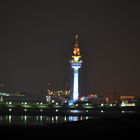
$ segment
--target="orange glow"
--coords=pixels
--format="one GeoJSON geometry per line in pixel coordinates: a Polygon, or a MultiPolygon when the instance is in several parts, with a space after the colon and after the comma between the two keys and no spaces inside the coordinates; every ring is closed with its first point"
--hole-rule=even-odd
{"type": "Polygon", "coordinates": [[[76,33],[75,38],[75,45],[74,45],[72,58],[70,62],[83,62],[79,59],[81,58],[79,45],[78,42],[78,35],[76,33]]]}
{"type": "Polygon", "coordinates": [[[125,99],[123,100],[130,99],[134,99],[134,96],[120,96],[120,99],[122,100],[125,99]]]}
{"type": "Polygon", "coordinates": [[[73,50],[74,55],[80,55],[80,49],[78,48],[74,48],[74,52],[73,50]]]}

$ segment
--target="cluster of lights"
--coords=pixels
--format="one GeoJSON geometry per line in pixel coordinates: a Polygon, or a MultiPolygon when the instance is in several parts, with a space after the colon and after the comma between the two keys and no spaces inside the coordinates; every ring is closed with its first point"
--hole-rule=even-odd
{"type": "Polygon", "coordinates": [[[66,91],[60,90],[56,91],[52,91],[48,89],[48,95],[51,96],[65,97],[69,97],[70,95],[70,90],[64,90],[66,91]]]}
{"type": "Polygon", "coordinates": [[[71,62],[77,62],[75,63],[79,62],[83,62],[79,59],[81,58],[79,45],[78,44],[78,35],[74,36],[76,37],[74,50],[73,51],[72,59],[71,62]]]}
{"type": "Polygon", "coordinates": [[[129,103],[131,102],[126,101],[122,101],[121,106],[122,107],[132,107],[136,106],[135,103],[136,102],[129,103]]]}
{"type": "Polygon", "coordinates": [[[0,92],[0,96],[10,96],[10,94],[8,93],[0,92]]]}

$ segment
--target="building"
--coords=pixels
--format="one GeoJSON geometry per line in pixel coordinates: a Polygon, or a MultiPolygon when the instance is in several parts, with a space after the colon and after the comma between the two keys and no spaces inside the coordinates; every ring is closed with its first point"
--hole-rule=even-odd
{"type": "Polygon", "coordinates": [[[120,96],[120,106],[123,107],[129,107],[136,106],[136,103],[137,101],[134,96],[120,96]]]}
{"type": "Polygon", "coordinates": [[[72,57],[70,61],[72,69],[73,69],[73,88],[71,98],[72,101],[77,101],[79,97],[79,90],[78,81],[79,75],[77,74],[79,74],[78,70],[79,70],[80,67],[81,69],[82,60],[81,59],[80,50],[78,42],[78,36],[76,33],[75,38],[75,43],[73,52],[72,57]]]}

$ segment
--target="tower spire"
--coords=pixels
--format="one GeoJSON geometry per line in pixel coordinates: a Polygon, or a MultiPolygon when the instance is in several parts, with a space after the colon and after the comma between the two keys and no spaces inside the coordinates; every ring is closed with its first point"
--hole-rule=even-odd
{"type": "Polygon", "coordinates": [[[79,46],[78,43],[78,34],[76,34],[75,37],[75,47],[77,48],[79,46]]]}
{"type": "Polygon", "coordinates": [[[80,54],[80,50],[78,40],[78,34],[76,34],[75,37],[75,42],[73,51],[72,60],[73,61],[78,61],[76,62],[80,61],[81,55],[80,54]]]}
{"type": "Polygon", "coordinates": [[[74,77],[73,78],[73,84],[72,97],[71,97],[73,101],[77,101],[79,97],[79,92],[78,87],[79,89],[78,84],[78,71],[80,67],[81,69],[82,61],[80,58],[81,58],[79,45],[78,42],[78,34],[76,34],[75,37],[75,41],[74,48],[71,60],[70,59],[71,66],[73,70],[74,77]]]}

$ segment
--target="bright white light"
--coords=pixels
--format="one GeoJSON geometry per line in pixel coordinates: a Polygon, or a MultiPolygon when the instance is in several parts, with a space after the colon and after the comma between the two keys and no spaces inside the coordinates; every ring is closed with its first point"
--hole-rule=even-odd
{"type": "Polygon", "coordinates": [[[55,117],[56,122],[58,122],[58,116],[55,117]]]}
{"type": "Polygon", "coordinates": [[[69,116],[68,119],[70,121],[78,121],[78,116],[69,116]]]}
{"type": "Polygon", "coordinates": [[[64,118],[64,122],[68,121],[67,120],[66,115],[64,118]]]}
{"type": "Polygon", "coordinates": [[[78,104],[74,105],[77,107],[78,107],[78,104]]]}
{"type": "Polygon", "coordinates": [[[25,114],[24,118],[24,122],[26,125],[27,120],[27,116],[25,114]]]}
{"type": "Polygon", "coordinates": [[[77,58],[75,55],[74,60],[76,61],[80,60],[79,59],[78,55],[77,58]]]}
{"type": "Polygon", "coordinates": [[[13,102],[9,102],[10,106],[12,103],[13,102]]]}
{"type": "Polygon", "coordinates": [[[55,104],[58,105],[58,103],[55,104]]]}
{"type": "Polygon", "coordinates": [[[27,105],[27,102],[23,103],[26,105],[27,105]]]}
{"type": "Polygon", "coordinates": [[[72,110],[69,112],[74,113],[80,113],[80,110],[72,110]]]}
{"type": "Polygon", "coordinates": [[[90,117],[86,116],[86,120],[90,117]]]}
{"type": "Polygon", "coordinates": [[[101,114],[102,113],[105,111],[101,110],[101,114]]]}
{"type": "Polygon", "coordinates": [[[122,107],[131,106],[135,106],[135,103],[130,103],[127,101],[122,101],[121,106],[122,107]]]}
{"type": "Polygon", "coordinates": [[[40,120],[42,123],[42,116],[40,116],[40,120]]]}
{"type": "Polygon", "coordinates": [[[78,70],[74,69],[74,75],[73,88],[73,99],[74,101],[78,100],[79,93],[78,92],[78,70]]]}
{"type": "Polygon", "coordinates": [[[104,106],[103,102],[101,105],[102,106],[104,106]]]}
{"type": "Polygon", "coordinates": [[[68,106],[70,106],[74,105],[73,104],[72,100],[71,102],[70,100],[68,104],[70,105],[68,106]]]}
{"type": "Polygon", "coordinates": [[[10,114],[8,117],[9,123],[11,123],[12,119],[10,114]]]}

